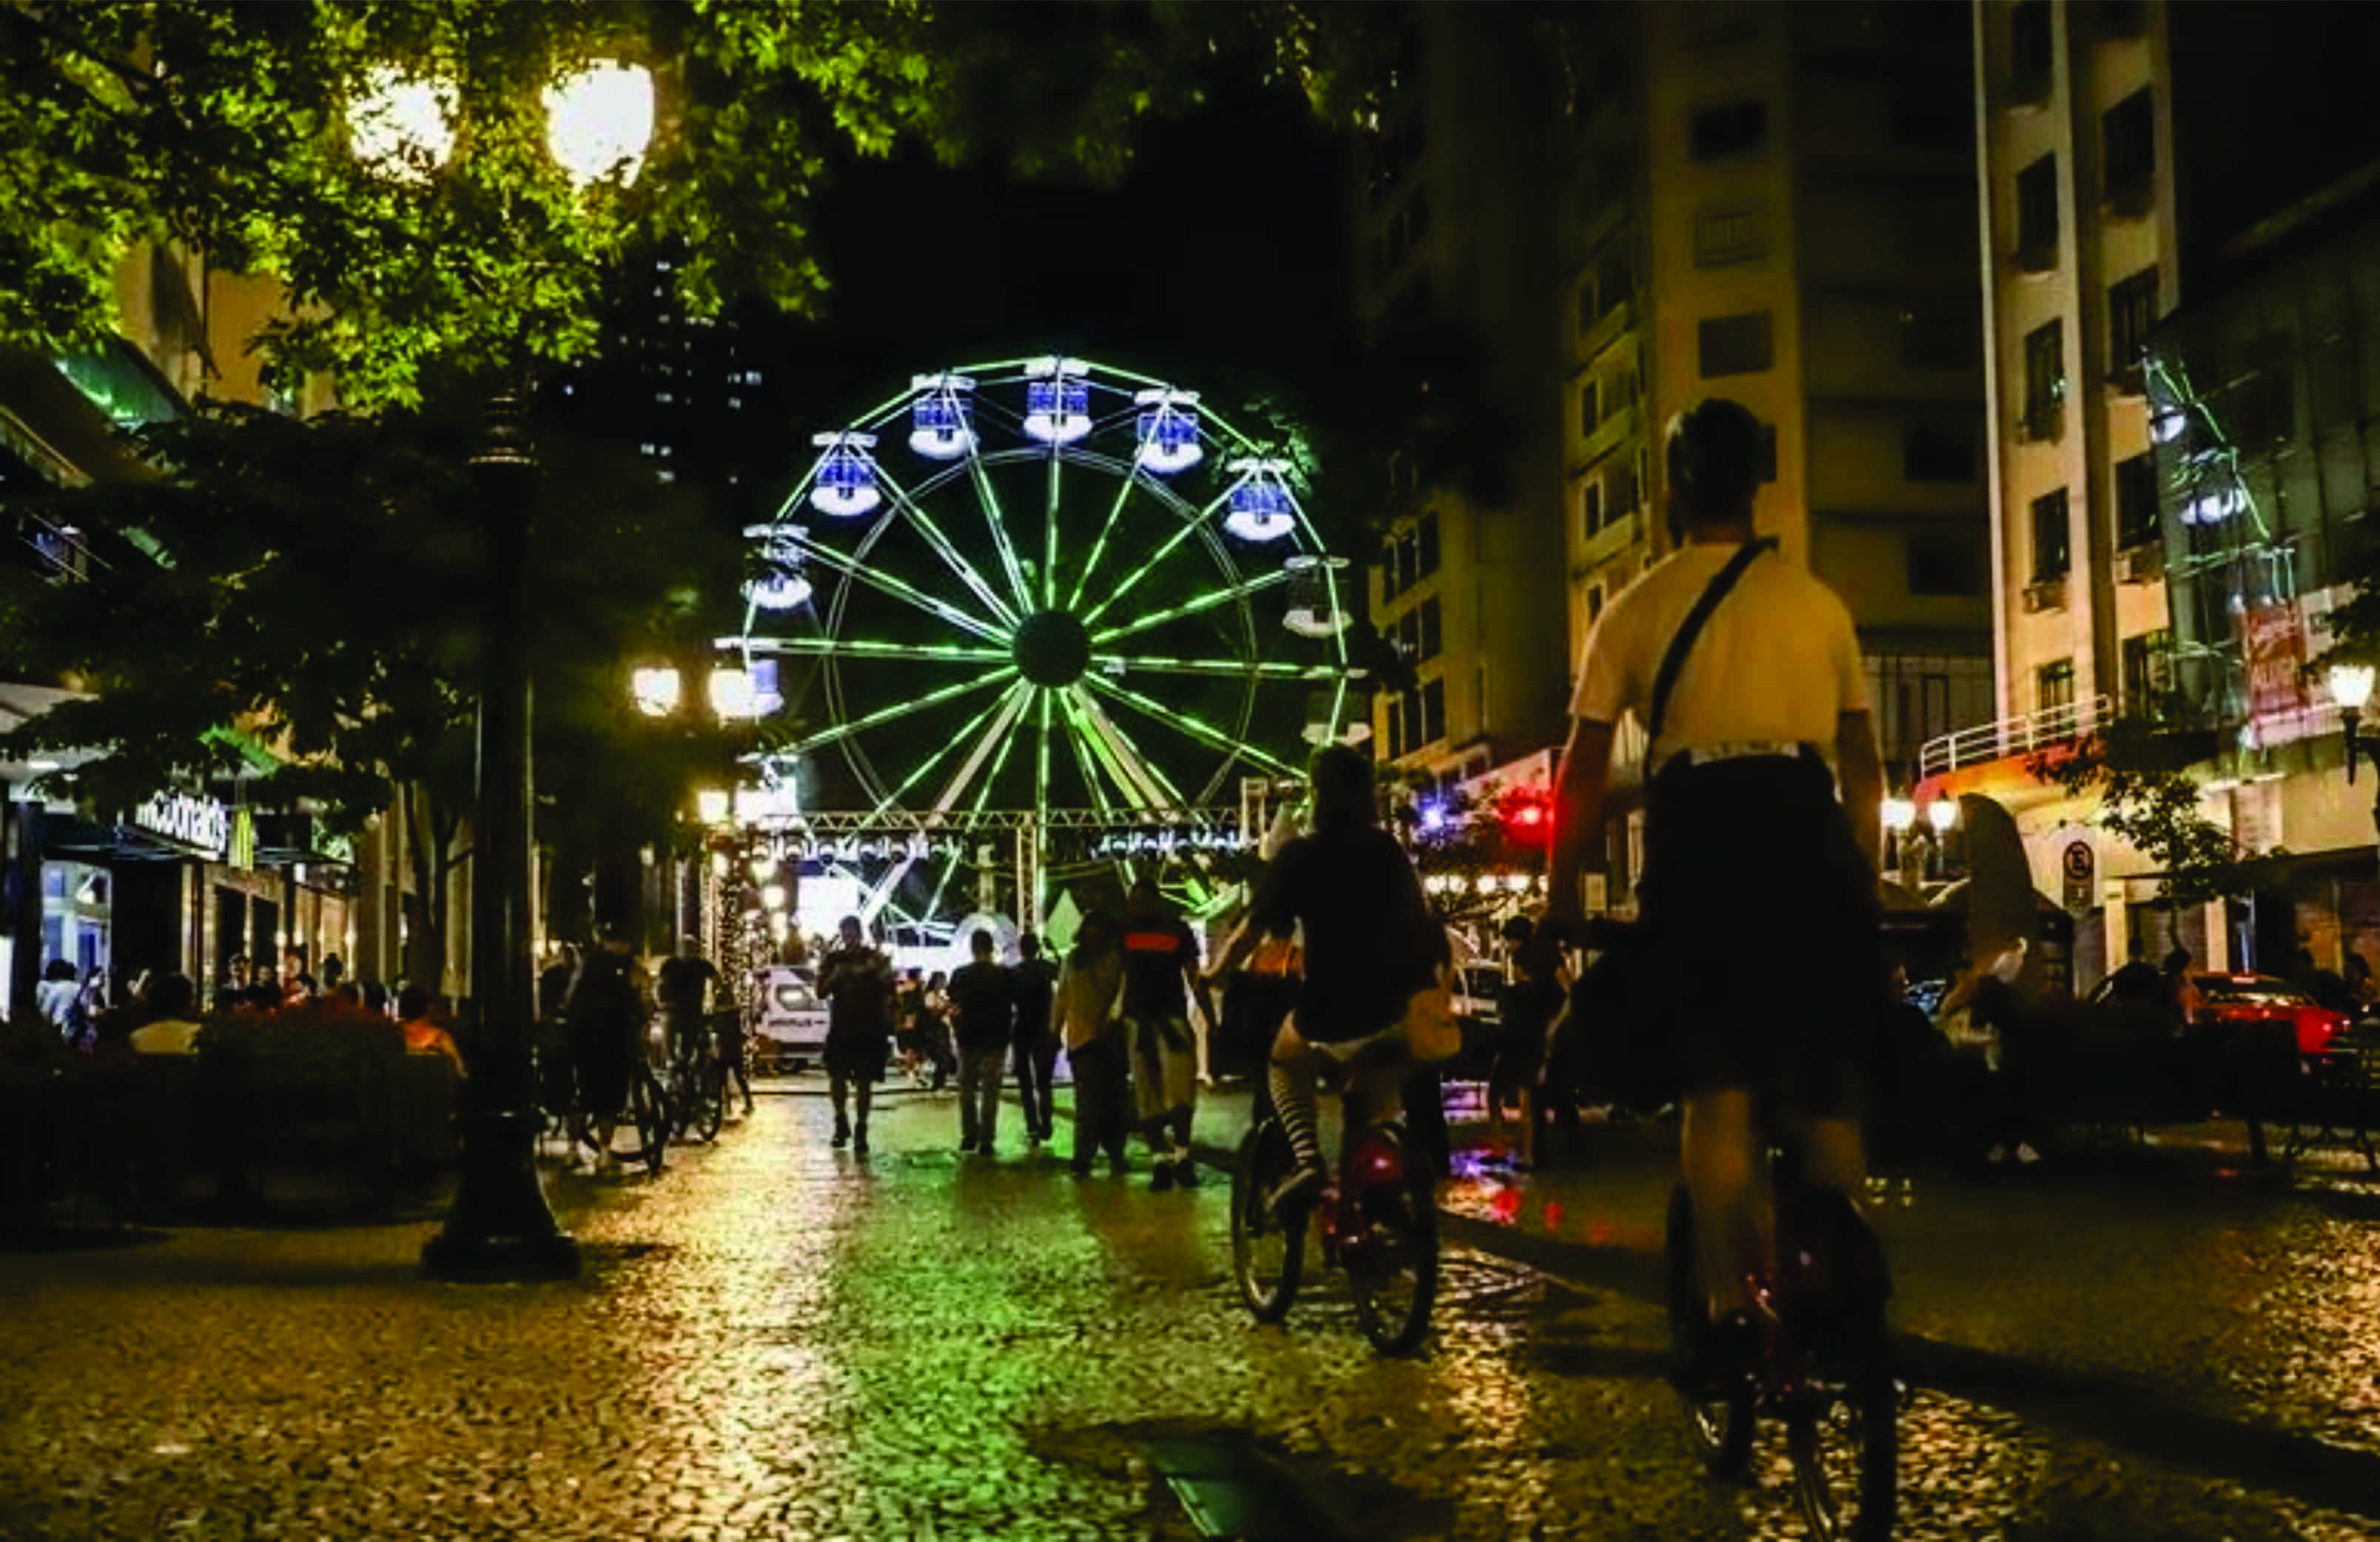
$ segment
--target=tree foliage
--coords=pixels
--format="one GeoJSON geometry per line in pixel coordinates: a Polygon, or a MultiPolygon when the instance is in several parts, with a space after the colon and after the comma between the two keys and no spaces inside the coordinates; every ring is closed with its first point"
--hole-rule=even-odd
{"type": "Polygon", "coordinates": [[[2132,847],[2156,866],[2161,895],[2179,906],[2246,894],[2275,886],[2282,874],[2282,851],[2256,851],[2242,848],[2230,828],[2207,816],[2203,780],[2191,769],[2209,750],[2208,736],[2176,730],[2173,716],[2128,716],[2104,723],[2089,738],[2032,757],[2027,767],[2036,780],[2058,784],[2069,798],[2097,802],[2092,823],[2132,847]]]}
{"type": "MultiPolygon", "coordinates": [[[[91,554],[83,581],[58,583],[19,568],[0,574],[0,655],[89,690],[0,739],[9,756],[97,753],[53,778],[97,812],[112,815],[181,780],[248,775],[247,799],[262,807],[319,806],[333,826],[354,829],[413,787],[404,804],[427,863],[443,863],[471,797],[474,712],[487,604],[481,521],[467,476],[470,428],[400,409],[295,421],[258,408],[217,405],[141,434],[144,452],[169,471],[156,480],[56,494],[53,519],[82,531],[91,554]],[[242,740],[272,751],[278,763],[261,770],[242,740]]],[[[648,652],[692,649],[706,634],[703,601],[734,594],[744,559],[735,535],[654,479],[634,454],[555,422],[541,432],[548,506],[570,513],[532,527],[537,594],[525,619],[538,667],[535,707],[541,838],[587,851],[603,836],[635,844],[667,842],[694,777],[726,783],[733,748],[689,714],[682,726],[649,726],[626,709],[627,667],[648,652]]],[[[416,894],[436,903],[435,866],[417,873],[416,894]]],[[[424,913],[415,929],[443,930],[443,915],[424,913]]]]}
{"type": "Polygon", "coordinates": [[[628,250],[668,242],[688,254],[673,271],[679,299],[698,315],[747,297],[806,310],[823,288],[811,228],[814,200],[839,153],[881,154],[905,138],[950,163],[996,155],[1026,171],[1112,177],[1128,163],[1136,121],[1194,107],[1223,71],[1301,91],[1338,121],[1356,121],[1391,69],[1395,6],[1111,2],[1063,7],[907,0],[864,6],[717,0],[598,4],[591,0],[377,0],[261,5],[217,0],[4,0],[0,22],[0,270],[19,275],[0,297],[0,341],[51,350],[98,341],[115,328],[115,267],[138,239],[173,238],[225,269],[274,275],[293,307],[259,339],[277,385],[309,370],[334,372],[349,404],[417,403],[431,361],[477,375],[593,351],[601,284],[628,250]],[[641,173],[577,192],[545,151],[540,93],[545,83],[604,57],[645,62],[656,78],[660,124],[641,173]],[[447,89],[459,132],[447,165],[363,165],[349,152],[351,119],[370,81],[386,73],[447,89]]]}

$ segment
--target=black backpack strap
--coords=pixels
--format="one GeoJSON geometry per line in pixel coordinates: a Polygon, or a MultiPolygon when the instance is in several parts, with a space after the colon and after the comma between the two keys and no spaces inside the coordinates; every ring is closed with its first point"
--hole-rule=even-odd
{"type": "Polygon", "coordinates": [[[1710,582],[1670,641],[1656,675],[1646,725],[1648,743],[1658,739],[1664,725],[1668,704],[1688,654],[1713,613],[1752,563],[1762,552],[1776,549],[1779,542],[1773,536],[1744,543],[1710,582]]]}

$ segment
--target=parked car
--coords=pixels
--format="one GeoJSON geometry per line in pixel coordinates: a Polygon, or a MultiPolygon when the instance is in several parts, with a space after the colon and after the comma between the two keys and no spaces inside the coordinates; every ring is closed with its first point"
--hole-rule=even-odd
{"type": "Polygon", "coordinates": [[[815,971],[801,966],[769,966],[759,971],[754,997],[757,1016],[754,1049],[763,1071],[783,1070],[800,1071],[822,1057],[829,1026],[829,1008],[817,993],[815,971]]]}
{"type": "Polygon", "coordinates": [[[2352,1025],[2350,1016],[2318,1005],[2305,992],[2285,981],[2274,977],[2236,973],[2205,973],[2192,976],[2202,1002],[2192,1022],[2202,1025],[2228,1025],[2288,1020],[2295,1026],[2300,1055],[2319,1056],[2331,1052],[2332,1041],[2352,1025]]]}

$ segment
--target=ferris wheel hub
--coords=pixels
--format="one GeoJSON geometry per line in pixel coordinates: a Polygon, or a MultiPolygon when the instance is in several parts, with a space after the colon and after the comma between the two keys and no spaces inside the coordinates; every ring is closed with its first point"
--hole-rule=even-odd
{"type": "Polygon", "coordinates": [[[1063,689],[1080,679],[1089,667],[1091,645],[1087,629],[1080,619],[1064,609],[1046,609],[1026,616],[1014,630],[1012,654],[1019,673],[1033,685],[1063,689]]]}

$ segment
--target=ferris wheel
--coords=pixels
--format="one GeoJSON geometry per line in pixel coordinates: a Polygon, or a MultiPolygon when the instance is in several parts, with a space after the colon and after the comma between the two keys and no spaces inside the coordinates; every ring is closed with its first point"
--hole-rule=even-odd
{"type": "MultiPolygon", "coordinates": [[[[840,772],[813,798],[898,830],[946,826],[1000,810],[1027,815],[1038,840],[1068,811],[1125,821],[1226,802],[1239,778],[1294,776],[1309,744],[1360,739],[1366,732],[1346,647],[1352,595],[1344,559],[1329,556],[1298,499],[1293,465],[1175,385],[1070,358],[1044,357],[929,373],[848,426],[815,435],[815,459],[772,520],[747,532],[759,548],[737,648],[765,708],[781,707],[795,725],[774,752],[821,767],[832,750],[840,772]]],[[[869,877],[878,908],[916,864],[913,855],[869,877]]]]}

